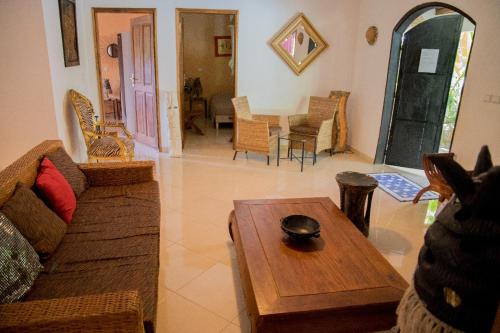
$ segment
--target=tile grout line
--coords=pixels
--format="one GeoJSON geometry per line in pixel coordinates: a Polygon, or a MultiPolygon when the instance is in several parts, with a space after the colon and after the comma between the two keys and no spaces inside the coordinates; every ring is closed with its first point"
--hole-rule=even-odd
{"type": "Polygon", "coordinates": [[[194,301],[193,301],[186,297],[178,293],[177,291],[167,288],[170,291],[174,293],[178,296],[182,298],[190,303],[195,305],[209,312],[210,313],[215,315],[221,319],[229,323],[232,323],[223,317],[219,314],[194,301]]]}
{"type": "MultiPolygon", "coordinates": [[[[195,276],[185,283],[183,284],[174,291],[177,291],[183,288],[193,281],[197,278],[204,274],[205,273],[209,270],[213,268],[214,266],[218,264],[218,262],[214,261],[214,264],[213,264],[208,268],[204,270],[195,276]]],[[[167,289],[171,289],[169,288],[167,287],[167,289]]]]}

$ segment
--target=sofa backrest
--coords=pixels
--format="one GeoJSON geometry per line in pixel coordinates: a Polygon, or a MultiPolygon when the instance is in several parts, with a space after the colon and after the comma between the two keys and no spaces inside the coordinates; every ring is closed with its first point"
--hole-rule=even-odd
{"type": "Polygon", "coordinates": [[[54,151],[58,148],[63,146],[62,141],[58,140],[46,140],[33,148],[6,168],[0,171],[0,207],[10,198],[14,191],[17,183],[21,182],[31,187],[35,182],[40,162],[44,155],[54,151]]]}

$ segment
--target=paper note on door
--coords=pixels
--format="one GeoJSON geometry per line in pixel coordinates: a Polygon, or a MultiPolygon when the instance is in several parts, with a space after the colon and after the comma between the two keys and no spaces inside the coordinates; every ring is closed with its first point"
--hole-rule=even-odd
{"type": "Polygon", "coordinates": [[[437,64],[439,55],[439,49],[421,49],[421,52],[419,65],[418,72],[425,73],[436,73],[437,64]]]}

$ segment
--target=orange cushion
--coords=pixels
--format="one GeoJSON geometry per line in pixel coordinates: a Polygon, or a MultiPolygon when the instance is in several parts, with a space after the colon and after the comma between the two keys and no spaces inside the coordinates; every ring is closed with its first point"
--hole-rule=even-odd
{"type": "Polygon", "coordinates": [[[63,220],[68,224],[71,222],[76,206],[76,200],[75,195],[69,183],[48,158],[43,158],[36,181],[36,187],[44,198],[48,206],[63,220]]]}

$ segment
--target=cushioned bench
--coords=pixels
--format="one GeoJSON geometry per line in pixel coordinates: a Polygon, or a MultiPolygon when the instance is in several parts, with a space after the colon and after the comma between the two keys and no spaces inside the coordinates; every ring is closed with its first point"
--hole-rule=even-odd
{"type": "MultiPolygon", "coordinates": [[[[87,318],[90,324],[97,317],[103,320],[112,332],[141,332],[144,328],[150,332],[154,331],[156,313],[159,261],[159,235],[160,207],[158,183],[154,179],[154,162],[138,162],[83,164],[79,168],[86,174],[90,187],[78,197],[76,211],[64,237],[56,250],[47,261],[43,263],[44,269],[22,302],[0,306],[0,332],[9,323],[20,330],[29,326],[35,332],[37,323],[30,323],[29,305],[38,306],[36,301],[51,300],[46,303],[48,315],[42,321],[43,325],[51,325],[52,330],[68,331],[66,326],[59,326],[58,322],[71,322],[71,318],[59,318],[59,313],[51,318],[50,307],[57,308],[63,302],[77,304],[86,300],[89,295],[96,295],[92,304],[95,304],[94,315],[87,318]],[[140,322],[139,326],[132,321],[131,326],[124,330],[115,328],[124,325],[118,321],[130,322],[123,317],[131,315],[126,311],[110,315],[108,307],[110,302],[124,302],[121,311],[131,304],[140,322]],[[112,321],[116,321],[118,326],[113,329],[112,321]]],[[[27,176],[31,171],[23,169],[27,167],[36,171],[37,163],[45,154],[61,146],[61,141],[46,141],[21,158],[23,167],[17,172],[11,172],[11,176],[32,184],[27,176]]],[[[9,191],[9,184],[18,182],[9,182],[0,185],[0,192],[9,191]]],[[[9,171],[9,167],[0,173],[0,181],[9,171]]],[[[86,311],[77,307],[74,311],[86,311]]],[[[71,315],[78,317],[78,312],[71,315]]],[[[0,206],[2,198],[0,194],[0,206]]]]}

